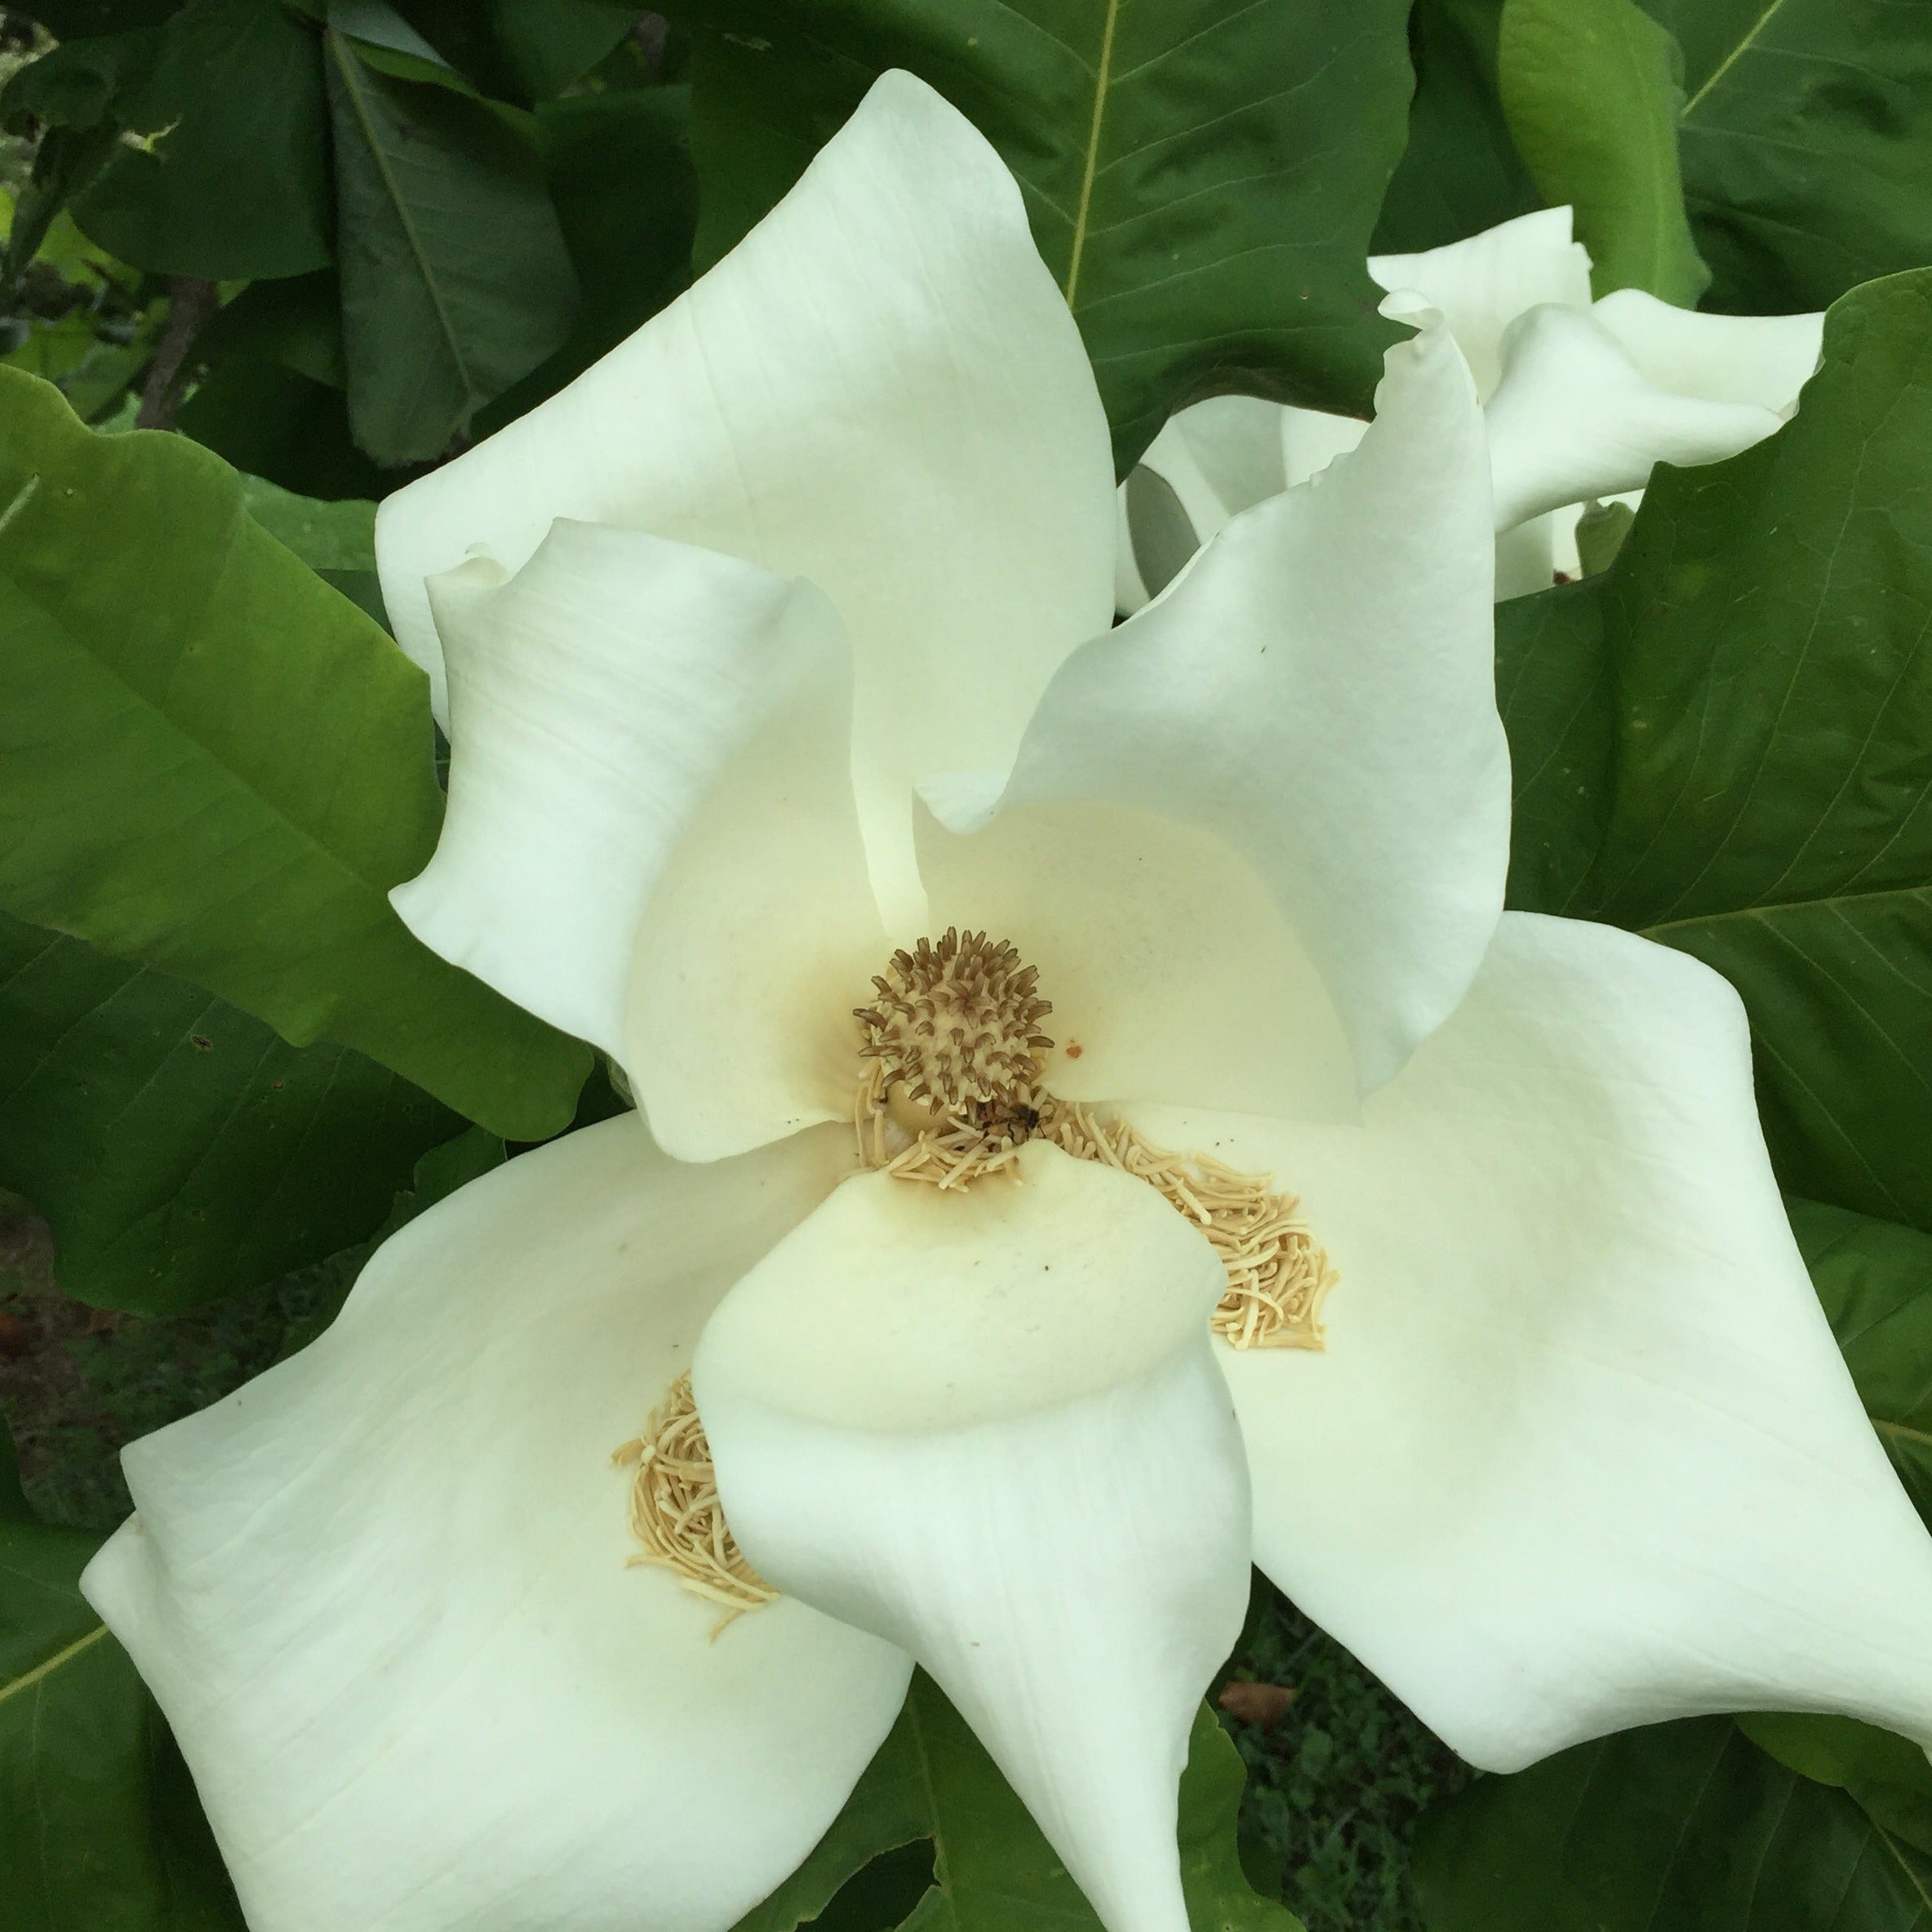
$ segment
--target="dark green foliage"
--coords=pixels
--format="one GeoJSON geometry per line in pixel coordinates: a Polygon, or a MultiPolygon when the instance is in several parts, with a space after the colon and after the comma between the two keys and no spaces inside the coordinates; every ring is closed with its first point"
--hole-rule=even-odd
{"type": "Polygon", "coordinates": [[[344,366],[355,442],[381,464],[423,462],[442,455],[481,407],[563,343],[576,310],[575,278],[535,149],[526,136],[463,87],[401,78],[367,58],[359,41],[332,29],[326,38],[326,69],[335,144],[344,366]]]}
{"type": "Polygon", "coordinates": [[[462,1119],[385,1068],[340,1046],[290,1046],[261,1022],[186,983],[0,915],[0,1184],[31,1198],[52,1226],[65,1291],[99,1306],[166,1314],[263,1284],[359,1239],[380,1221],[422,1153],[461,1130],[462,1119]]]}
{"type": "Polygon", "coordinates": [[[152,136],[143,148],[124,147],[77,204],[77,218],[89,237],[119,259],[158,273],[211,278],[288,276],[326,266],[330,258],[331,206],[323,126],[326,110],[315,33],[287,10],[252,0],[193,0],[169,21],[153,61],[136,78],[124,81],[111,111],[121,126],[152,136]]]}

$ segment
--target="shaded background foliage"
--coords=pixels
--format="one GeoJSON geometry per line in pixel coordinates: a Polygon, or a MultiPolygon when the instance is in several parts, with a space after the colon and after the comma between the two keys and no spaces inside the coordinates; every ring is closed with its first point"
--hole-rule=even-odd
{"type": "MultiPolygon", "coordinates": [[[[1932,30],[1922,0],[680,0],[668,19],[615,0],[46,0],[0,14],[0,1401],[21,1447],[0,1469],[0,1908],[26,1932],[233,1929],[234,1903],[159,1714],[72,1587],[88,1551],[125,1509],[115,1447],[220,1395],[318,1334],[385,1232],[534,1137],[621,1104],[575,1046],[476,1001],[442,1034],[397,988],[457,979],[373,908],[433,837],[441,807],[423,693],[383,640],[369,503],[549,395],[673,298],[775,202],[883,66],[913,68],[970,115],[1006,157],[1094,358],[1124,470],[1175,406],[1226,389],[1361,412],[1387,342],[1363,255],[1440,245],[1552,200],[1573,201],[1599,280],[1736,313],[1841,306],[1797,420],[1733,463],[1657,479],[1633,526],[1592,526],[1589,579],[1501,608],[1498,679],[1519,784],[1512,904],[1611,920],[1699,954],[1732,977],[1751,1008],[1766,1127],[1802,1248],[1872,1421],[1922,1513],[1932,1510],[1932,30]],[[125,870],[153,802],[132,779],[135,739],[171,765],[192,754],[204,844],[125,870]],[[236,862],[258,782],[306,824],[300,891],[268,918],[236,862]],[[378,806],[361,826],[303,812],[305,765],[352,771],[378,806]],[[208,605],[196,577],[217,551],[256,573],[255,600],[208,605]],[[171,678],[189,646],[213,652],[236,708],[171,678]],[[88,584],[95,556],[119,563],[55,623],[35,586],[88,584]],[[175,438],[103,443],[81,424],[173,428],[175,438]]],[[[1197,1730],[1183,1825],[1197,1924],[1337,1932],[1889,1932],[1932,1926],[1932,1774],[1914,1749],[1867,1727],[1797,1717],[1698,1719],[1588,1745],[1513,1778],[1472,1778],[1344,1653],[1259,1583],[1223,1714],[1197,1730]]],[[[944,1701],[926,1684],[826,1843],[745,1930],[1087,1926],[1091,1916],[944,1701]]]]}

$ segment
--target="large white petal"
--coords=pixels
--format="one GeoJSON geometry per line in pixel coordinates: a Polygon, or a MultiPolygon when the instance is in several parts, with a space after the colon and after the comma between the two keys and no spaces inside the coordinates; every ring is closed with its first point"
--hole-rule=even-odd
{"type": "Polygon", "coordinates": [[[1279,424],[1285,477],[1290,486],[1307,481],[1326,469],[1335,459],[1358,447],[1369,426],[1360,419],[1299,408],[1282,407],[1279,424]]]}
{"type": "Polygon", "coordinates": [[[1419,253],[1370,256],[1369,274],[1385,290],[1416,289],[1442,311],[1471,367],[1481,394],[1487,398],[1501,379],[1503,335],[1518,315],[1543,303],[1587,309],[1590,302],[1590,257],[1572,238],[1572,211],[1566,206],[1530,212],[1455,242],[1419,253]]]}
{"type": "Polygon", "coordinates": [[[1034,1142],[1020,1153],[1019,1179],[993,1177],[952,1193],[875,1174],[851,1179],[727,1296],[704,1336],[693,1374],[728,1516],[748,1557],[777,1586],[905,1648],[932,1673],[976,1730],[1112,1932],[1187,1932],[1175,1845],[1176,1794],[1193,1710],[1242,1621],[1250,1520],[1240,1442],[1204,1326],[1225,1277],[1207,1244],[1147,1184],[1034,1142]]]}
{"type": "Polygon", "coordinates": [[[1765,438],[1780,425],[1778,414],[1755,402],[1705,399],[1662,389],[1644,375],[1595,314],[1546,305],[1528,313],[1510,331],[1504,347],[1505,373],[1486,410],[1492,452],[1496,527],[1499,531],[1565,505],[1643,487],[1657,460],[1688,466],[1729,457],[1765,438]]]}
{"type": "Polygon", "coordinates": [[[1259,1563],[1468,1759],[1503,1770],[1610,1730],[1703,1712],[1765,1708],[1842,1711],[1932,1742],[1932,1548],[1865,1419],[1787,1227],[1754,1110],[1748,1029],[1735,993],[1699,962],[1606,927],[1509,914],[1468,1003],[1351,1129],[1135,1115],[1150,1136],[1278,1175],[1340,1272],[1324,1308],[1327,1352],[1222,1354],[1253,1457],[1259,1563]]]}
{"type": "MultiPolygon", "coordinates": [[[[1499,915],[1508,837],[1508,756],[1494,698],[1488,460],[1481,414],[1465,364],[1438,320],[1389,353],[1375,420],[1356,451],[1338,458],[1319,478],[1237,517],[1154,605],[1068,660],[1043,699],[1004,796],[1009,806],[1106,800],[1192,825],[1221,841],[1251,865],[1319,970],[1346,1028],[1364,1086],[1385,1081],[1461,998],[1499,915]]],[[[971,829],[963,788],[929,788],[927,796],[954,829],[971,829]]]]}
{"type": "Polygon", "coordinates": [[[384,500],[376,539],[384,594],[400,641],[436,677],[439,655],[423,584],[482,542],[513,569],[529,557],[555,517],[628,524],[731,553],[817,584],[837,604],[855,644],[862,792],[904,842],[908,775],[956,764],[1005,764],[1053,667],[1112,619],[1115,483],[1108,427],[1075,323],[1033,242],[1018,186],[985,139],[925,83],[896,71],[883,76],[777,209],[694,287],[560,393],[456,460],[384,500]]]}
{"type": "Polygon", "coordinates": [[[1785,418],[1795,408],[1800,391],[1818,366],[1822,346],[1823,313],[1743,317],[1707,313],[1680,309],[1636,289],[1623,289],[1598,300],[1591,311],[1650,382],[1677,393],[1711,401],[1755,404],[1785,418]]]}
{"type": "Polygon", "coordinates": [[[1042,1086],[1063,1099],[1083,1103],[1132,1097],[1299,1117],[1354,1118],[1357,1098],[1353,1060],[1339,1013],[1312,960],[1252,864],[1227,842],[1197,827],[1131,806],[1107,802],[1015,806],[978,833],[953,835],[927,819],[922,825],[918,855],[936,929],[982,930],[1010,942],[1039,975],[1039,993],[1053,1004],[1042,1028],[1056,1044],[1042,1056],[1042,1086]]]}
{"type": "Polygon", "coordinates": [[[828,1128],[732,1163],[682,1169],[655,1150],[637,1117],[626,1116],[517,1159],[404,1228],[370,1262],[337,1323],[315,1344],[211,1409],[133,1445],[124,1460],[139,1511],[92,1561],[82,1588],[133,1655],[180,1740],[254,1932],[522,1932],[535,1922],[585,1932],[722,1932],[797,1865],[830,1821],[899,1710],[910,1668],[903,1653],[791,1600],[742,1616],[713,1642],[717,1611],[660,1570],[628,1567],[627,1473],[610,1461],[686,1366],[703,1320],[733,1280],[837,1184],[847,1136],[828,1128]]]}
{"type": "Polygon", "coordinates": [[[392,896],[404,919],[424,942],[544,1019],[601,1046],[625,1064],[660,1141],[682,1158],[715,1158],[845,1114],[851,1106],[851,1007],[886,948],[868,881],[850,780],[851,663],[836,614],[818,591],[729,557],[613,526],[560,522],[513,578],[482,558],[431,582],[449,667],[454,734],[448,814],[432,864],[392,896]]]}

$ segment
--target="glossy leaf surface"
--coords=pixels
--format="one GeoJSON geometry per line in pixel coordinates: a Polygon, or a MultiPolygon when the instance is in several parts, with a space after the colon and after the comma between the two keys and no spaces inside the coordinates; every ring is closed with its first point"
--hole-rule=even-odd
{"type": "Polygon", "coordinates": [[[103,951],[187,979],[264,1019],[297,1045],[326,1039],[357,1048],[496,1130],[536,1139],[568,1121],[589,1056],[420,946],[389,907],[387,890],[425,863],[441,820],[424,680],[377,627],[259,528],[243,509],[238,482],[216,459],[179,437],[90,433],[47,385],[0,371],[0,903],[16,917],[85,938],[103,951]]]}

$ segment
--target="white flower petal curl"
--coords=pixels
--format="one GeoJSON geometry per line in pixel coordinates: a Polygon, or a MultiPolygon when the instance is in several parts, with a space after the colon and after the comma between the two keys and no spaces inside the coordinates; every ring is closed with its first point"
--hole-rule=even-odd
{"type": "Polygon", "coordinates": [[[1532,211],[1453,243],[1422,252],[1369,257],[1368,273],[1385,291],[1420,290],[1441,312],[1468,361],[1481,394],[1486,398],[1497,387],[1503,371],[1503,335],[1515,319],[1532,307],[1548,303],[1586,309],[1590,303],[1590,259],[1587,251],[1573,239],[1572,210],[1566,206],[1532,211]]]}
{"type": "Polygon", "coordinates": [[[432,864],[391,896],[422,940],[543,1018],[597,1045],[624,1064],[660,1143],[681,1158],[714,1159],[845,1114],[850,1105],[848,1010],[884,948],[850,786],[850,657],[835,614],[818,591],[729,557],[613,526],[559,522],[514,577],[479,559],[431,582],[447,657],[454,728],[448,815],[432,864]]]}
{"type": "Polygon", "coordinates": [[[1708,400],[1669,393],[1646,379],[1601,322],[1592,313],[1547,304],[1530,311],[1511,326],[1504,345],[1505,373],[1486,410],[1492,454],[1495,525],[1499,531],[1570,504],[1644,487],[1658,460],[1691,466],[1734,455],[1774,433],[1781,424],[1778,414],[1755,403],[1708,400]]]}
{"type": "Polygon", "coordinates": [[[566,389],[462,456],[384,500],[376,542],[385,600],[401,642],[440,685],[439,655],[422,584],[482,543],[513,570],[530,556],[555,517],[624,524],[731,554],[817,584],[835,603],[853,641],[856,672],[855,771],[883,888],[904,892],[911,775],[953,763],[1004,765],[1053,667],[1112,619],[1115,509],[1108,429],[1076,325],[1033,242],[1018,185],[984,136],[924,82],[897,71],[883,75],[780,204],[723,262],[566,389]]]}
{"type": "Polygon", "coordinates": [[[1468,1002],[1350,1129],[1135,1112],[1136,1125],[1165,1144],[1199,1147],[1290,1188],[1340,1277],[1325,1306],[1326,1354],[1222,1353],[1253,1459],[1259,1564],[1463,1757],[1503,1771],[1609,1730],[1700,1712],[1763,1708],[1845,1712],[1932,1743],[1932,1546],[1869,1427],[1789,1234],[1756,1117],[1748,1026],[1734,993],[1701,963],[1610,928],[1510,913],[1468,1002]]]}
{"type": "Polygon", "coordinates": [[[1309,485],[1270,500],[1233,522],[1153,606],[1076,655],[1055,677],[1028,731],[1003,799],[1005,806],[1109,802],[1194,826],[1219,838],[1251,865],[1320,971],[1347,1030],[1364,1088],[1384,1081],[1462,997],[1499,915],[1508,836],[1508,757],[1494,698],[1488,458],[1480,411],[1466,366],[1439,322],[1390,351],[1375,421],[1358,446],[1309,485]]]}
{"type": "Polygon", "coordinates": [[[610,1461],[686,1366],[705,1314],[748,1264],[824,1198],[848,1166],[846,1135],[824,1129],[733,1163],[679,1169],[628,1115],[522,1157],[435,1206],[384,1245],[322,1339],[213,1407],[131,1446],[124,1459],[139,1512],[94,1558],[82,1585],[154,1690],[187,1756],[253,1932],[523,1932],[535,1916],[577,1932],[724,1932],[810,1851],[898,1713],[911,1668],[902,1652],[793,1601],[769,1604],[709,1641],[719,1613],[660,1569],[628,1568],[627,1472],[610,1461]]]}
{"type": "Polygon", "coordinates": [[[1708,401],[1756,405],[1788,419],[1820,358],[1824,318],[1822,312],[1780,316],[1734,316],[1677,309],[1637,289],[1625,289],[1606,296],[1592,306],[1592,317],[1612,335],[1647,381],[1674,393],[1708,401]]]}
{"type": "Polygon", "coordinates": [[[850,1181],[726,1298],[701,1342],[693,1376],[728,1517],[748,1559],[777,1586],[902,1646],[929,1670],[976,1731],[1112,1932],[1187,1932],[1175,1845],[1176,1793],[1194,1708],[1244,1616],[1250,1521],[1241,1444],[1205,1328],[1225,1277],[1208,1245],[1146,1184],[1034,1141],[1019,1152],[1019,1179],[989,1177],[953,1193],[873,1173],[850,1181]]]}

